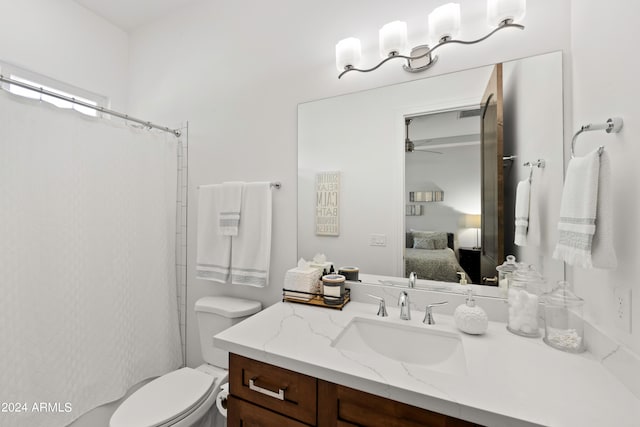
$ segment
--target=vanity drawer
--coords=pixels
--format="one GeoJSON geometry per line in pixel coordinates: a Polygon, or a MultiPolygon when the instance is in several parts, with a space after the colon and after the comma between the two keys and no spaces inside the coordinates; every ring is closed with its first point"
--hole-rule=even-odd
{"type": "Polygon", "coordinates": [[[228,402],[228,411],[227,427],[307,427],[307,425],[276,413],[244,401],[229,395],[228,402]]]}
{"type": "Polygon", "coordinates": [[[317,380],[312,377],[275,366],[250,359],[234,354],[230,354],[229,363],[230,394],[263,407],[311,425],[316,425],[317,401],[317,380]]]}
{"type": "Polygon", "coordinates": [[[375,427],[479,427],[479,425],[402,403],[343,386],[319,380],[318,385],[319,403],[320,409],[318,423],[318,427],[356,427],[360,426],[375,427]]]}

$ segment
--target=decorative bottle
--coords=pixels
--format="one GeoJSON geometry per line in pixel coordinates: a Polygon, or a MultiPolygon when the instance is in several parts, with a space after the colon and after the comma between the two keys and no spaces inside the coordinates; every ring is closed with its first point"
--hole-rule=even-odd
{"type": "Polygon", "coordinates": [[[507,329],[511,332],[518,335],[526,337],[540,337],[539,324],[539,305],[540,301],[539,297],[543,293],[544,279],[531,265],[521,265],[516,271],[509,282],[508,297],[507,296],[508,310],[508,322],[507,329]]]}

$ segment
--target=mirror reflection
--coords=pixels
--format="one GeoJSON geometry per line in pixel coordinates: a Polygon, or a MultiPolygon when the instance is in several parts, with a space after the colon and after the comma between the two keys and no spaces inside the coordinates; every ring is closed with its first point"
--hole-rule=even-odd
{"type": "Polygon", "coordinates": [[[496,66],[489,66],[301,104],[298,111],[298,256],[308,259],[322,252],[337,266],[357,265],[363,273],[404,278],[417,269],[419,279],[458,282],[463,271],[469,283],[482,283],[482,278],[493,279],[495,270],[507,254],[515,254],[518,260],[533,264],[552,281],[562,279],[564,272],[563,264],[551,259],[563,176],[562,75],[562,57],[560,51],[503,63],[500,87],[503,115],[495,119],[495,126],[501,128],[502,138],[488,148],[482,141],[483,114],[488,107],[481,102],[496,66]],[[514,245],[515,190],[518,182],[529,177],[529,169],[524,163],[545,158],[545,168],[533,171],[532,199],[531,218],[533,232],[525,247],[514,245]],[[336,172],[340,182],[334,195],[337,230],[331,235],[317,233],[318,216],[316,178],[327,172],[336,172]],[[487,173],[486,157],[492,161],[496,170],[493,175],[487,173]],[[489,208],[486,195],[491,192],[496,206],[489,208]],[[441,251],[428,256],[415,251],[441,251]]]}
{"type": "Polygon", "coordinates": [[[405,145],[405,222],[406,242],[404,252],[404,272],[406,276],[415,271],[419,278],[449,282],[465,280],[471,283],[480,283],[481,174],[480,112],[479,104],[441,112],[435,112],[406,118],[407,134],[405,145]]]}

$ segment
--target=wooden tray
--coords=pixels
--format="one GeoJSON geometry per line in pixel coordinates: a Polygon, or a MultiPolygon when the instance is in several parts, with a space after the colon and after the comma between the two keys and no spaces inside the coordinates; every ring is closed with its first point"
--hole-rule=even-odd
{"type": "Polygon", "coordinates": [[[342,303],[338,304],[328,304],[324,302],[324,295],[320,294],[305,292],[291,290],[283,288],[283,301],[291,302],[322,307],[342,310],[342,309],[350,300],[350,289],[345,287],[344,299],[342,303]],[[287,295],[287,292],[294,292],[300,294],[304,294],[312,296],[310,300],[303,300],[296,297],[287,295]]]}

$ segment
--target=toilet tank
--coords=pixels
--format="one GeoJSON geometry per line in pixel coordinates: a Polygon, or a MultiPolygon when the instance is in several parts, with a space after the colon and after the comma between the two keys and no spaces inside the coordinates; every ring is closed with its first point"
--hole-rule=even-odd
{"type": "Polygon", "coordinates": [[[262,307],[260,302],[251,300],[222,296],[201,297],[195,304],[195,309],[198,325],[202,355],[205,361],[210,364],[221,368],[228,369],[228,352],[214,347],[213,342],[213,336],[239,322],[260,311],[262,307]]]}

